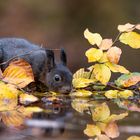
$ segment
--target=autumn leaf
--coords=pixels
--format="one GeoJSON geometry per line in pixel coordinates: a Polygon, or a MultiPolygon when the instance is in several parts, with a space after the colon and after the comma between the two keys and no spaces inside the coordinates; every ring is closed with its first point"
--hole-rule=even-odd
{"type": "Polygon", "coordinates": [[[86,51],[85,55],[87,56],[88,60],[88,62],[95,62],[99,60],[100,60],[103,55],[103,51],[99,49],[94,48],[90,48],[90,49],[86,51]]]}
{"type": "Polygon", "coordinates": [[[104,63],[109,61],[107,57],[107,53],[105,51],[102,56],[98,61],[100,63],[104,63]]]}
{"type": "Polygon", "coordinates": [[[108,62],[106,62],[105,65],[108,66],[111,71],[114,72],[127,73],[128,75],[129,72],[125,67],[115,64],[108,62]]]}
{"type": "Polygon", "coordinates": [[[129,32],[135,29],[135,25],[128,23],[124,24],[126,25],[118,25],[118,30],[121,32],[129,32]]]}
{"type": "Polygon", "coordinates": [[[133,96],[133,92],[130,90],[123,90],[125,91],[120,91],[118,94],[119,97],[121,98],[128,99],[128,98],[133,96]]]}
{"type": "Polygon", "coordinates": [[[118,90],[109,90],[105,92],[105,96],[109,99],[113,99],[118,97],[118,90]]]}
{"type": "Polygon", "coordinates": [[[130,32],[126,33],[122,33],[120,37],[119,38],[120,42],[124,43],[124,44],[128,45],[133,48],[137,49],[140,48],[140,34],[139,34],[135,32],[130,32]]]}
{"type": "Polygon", "coordinates": [[[19,59],[19,60],[14,61],[9,64],[9,65],[5,70],[3,74],[3,77],[4,75],[3,81],[5,81],[11,84],[17,85],[18,87],[23,88],[29,84],[30,83],[34,81],[34,78],[31,66],[25,61],[23,59],[19,59]]]}
{"type": "Polygon", "coordinates": [[[121,49],[115,46],[113,47],[111,47],[107,52],[107,57],[110,62],[113,63],[117,64],[119,62],[120,58],[120,57],[122,53],[121,49]]]}
{"type": "Polygon", "coordinates": [[[101,134],[102,135],[98,135],[95,139],[96,140],[111,140],[108,136],[101,134]]]}
{"type": "Polygon", "coordinates": [[[111,122],[106,126],[105,133],[106,135],[111,138],[117,138],[119,135],[120,134],[119,131],[117,124],[115,122],[111,122]]]}
{"type": "Polygon", "coordinates": [[[96,33],[91,33],[87,28],[84,32],[84,37],[88,40],[91,45],[95,45],[95,43],[98,47],[101,43],[102,41],[102,38],[100,34],[96,33]]]}
{"type": "Polygon", "coordinates": [[[128,140],[140,140],[140,137],[138,136],[130,136],[130,137],[126,139],[128,140]]]}
{"type": "Polygon", "coordinates": [[[85,131],[84,129],[84,134],[85,134],[90,137],[97,136],[95,135],[100,135],[101,133],[101,132],[98,126],[97,126],[93,124],[87,124],[85,131]]]}
{"type": "Polygon", "coordinates": [[[140,73],[136,72],[133,73],[127,74],[125,74],[121,75],[115,82],[116,85],[120,87],[129,87],[136,84],[140,81],[140,73]]]}
{"type": "Polygon", "coordinates": [[[21,94],[20,95],[19,99],[20,103],[21,103],[26,105],[34,102],[38,101],[38,98],[32,95],[27,94],[23,93],[21,94]]]}
{"type": "Polygon", "coordinates": [[[82,89],[80,90],[81,89],[77,90],[76,91],[71,93],[71,96],[82,97],[88,97],[92,95],[93,93],[90,91],[82,89]]]}
{"type": "Polygon", "coordinates": [[[44,110],[42,108],[38,107],[34,106],[36,107],[27,107],[25,108],[25,112],[42,112],[44,110]]]}
{"type": "Polygon", "coordinates": [[[96,107],[95,109],[91,110],[92,112],[92,119],[95,121],[103,121],[107,119],[110,115],[110,111],[108,105],[106,103],[102,103],[102,104],[96,107]]]}
{"type": "Polygon", "coordinates": [[[110,47],[114,44],[113,43],[112,39],[103,39],[99,47],[101,50],[108,50],[110,48],[112,48],[110,47]]]}
{"type": "Polygon", "coordinates": [[[94,74],[96,79],[102,83],[102,84],[106,85],[108,81],[109,81],[111,76],[111,72],[109,68],[104,64],[96,64],[95,63],[93,72],[94,74]]]}
{"type": "Polygon", "coordinates": [[[3,74],[1,70],[1,67],[0,70],[0,79],[4,78],[3,77],[3,74]]]}

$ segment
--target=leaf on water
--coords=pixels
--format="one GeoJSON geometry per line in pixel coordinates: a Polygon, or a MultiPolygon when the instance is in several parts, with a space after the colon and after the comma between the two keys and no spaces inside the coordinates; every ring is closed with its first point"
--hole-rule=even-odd
{"type": "Polygon", "coordinates": [[[91,110],[92,112],[92,119],[95,121],[102,121],[102,122],[107,119],[110,115],[110,110],[107,104],[106,103],[102,103],[102,104],[97,106],[96,108],[91,110]]]}
{"type": "Polygon", "coordinates": [[[6,84],[2,82],[0,82],[0,111],[9,110],[13,109],[17,106],[18,98],[18,91],[15,87],[15,86],[8,84],[6,84]]]}
{"type": "Polygon", "coordinates": [[[114,44],[113,43],[112,39],[103,39],[99,47],[101,50],[108,50],[110,48],[112,48],[110,47],[114,44]]]}
{"type": "Polygon", "coordinates": [[[93,93],[90,91],[82,89],[80,90],[81,89],[77,90],[76,91],[71,93],[71,96],[82,97],[88,97],[92,95],[93,93]]]}
{"type": "Polygon", "coordinates": [[[140,140],[140,137],[138,136],[130,136],[130,137],[126,139],[128,140],[140,140]]]}
{"type": "Polygon", "coordinates": [[[122,53],[121,49],[115,46],[113,47],[111,47],[107,52],[107,57],[110,62],[113,63],[117,64],[119,62],[120,58],[120,57],[122,53]]]}
{"type": "Polygon", "coordinates": [[[102,135],[98,135],[95,139],[96,140],[111,140],[108,136],[101,134],[102,135]]]}
{"type": "Polygon", "coordinates": [[[120,87],[129,87],[134,85],[138,83],[139,81],[140,83],[140,73],[136,72],[132,72],[134,73],[125,74],[121,75],[115,82],[116,85],[120,87]]]}
{"type": "Polygon", "coordinates": [[[30,83],[34,81],[34,78],[31,66],[25,61],[23,59],[19,59],[19,60],[14,61],[9,64],[9,65],[5,70],[3,74],[4,78],[3,80],[8,82],[8,83],[17,85],[18,87],[23,88],[29,84],[30,83]]]}
{"type": "Polygon", "coordinates": [[[100,63],[104,63],[109,61],[107,57],[107,53],[105,52],[104,52],[102,57],[97,61],[100,63]]]}
{"type": "Polygon", "coordinates": [[[140,24],[138,24],[134,27],[139,30],[140,30],[140,24]]]}
{"type": "Polygon", "coordinates": [[[109,90],[105,92],[105,96],[109,99],[113,99],[118,98],[118,90],[109,90]]]}
{"type": "Polygon", "coordinates": [[[88,41],[91,45],[95,45],[95,43],[98,47],[101,43],[102,41],[102,38],[100,34],[96,33],[91,33],[87,28],[84,32],[84,36],[88,41]]]}
{"type": "Polygon", "coordinates": [[[97,136],[95,135],[100,135],[101,133],[101,131],[99,127],[93,124],[87,124],[85,131],[84,129],[84,134],[85,134],[90,137],[97,136]]]}
{"type": "Polygon", "coordinates": [[[72,83],[73,85],[73,87],[78,88],[83,88],[88,86],[92,83],[94,83],[94,80],[90,79],[78,78],[77,79],[73,79],[72,83]]]}
{"type": "Polygon", "coordinates": [[[135,25],[128,23],[124,24],[126,25],[118,25],[118,30],[121,32],[129,32],[135,29],[135,25]]]}
{"type": "Polygon", "coordinates": [[[93,72],[94,74],[96,79],[102,83],[102,84],[106,85],[108,81],[109,81],[111,76],[111,72],[109,68],[104,64],[96,64],[95,63],[93,72]]]}
{"type": "Polygon", "coordinates": [[[99,49],[93,48],[91,48],[87,50],[85,54],[87,56],[88,60],[88,62],[95,62],[99,60],[100,60],[103,55],[103,51],[99,49]]]}
{"type": "Polygon", "coordinates": [[[139,34],[135,32],[130,32],[126,33],[122,33],[120,37],[119,38],[120,42],[124,43],[124,44],[128,45],[133,48],[137,49],[140,48],[140,34],[139,34]]]}
{"type": "Polygon", "coordinates": [[[115,64],[109,62],[105,63],[106,67],[107,65],[111,71],[114,72],[126,73],[130,73],[129,72],[125,67],[115,64]]]}
{"type": "Polygon", "coordinates": [[[105,133],[106,135],[111,138],[117,138],[119,135],[120,134],[119,131],[117,124],[115,122],[111,122],[106,126],[105,133]]]}
{"type": "Polygon", "coordinates": [[[26,107],[25,110],[27,112],[42,112],[44,110],[42,108],[38,107],[26,107]]]}
{"type": "Polygon", "coordinates": [[[123,90],[125,91],[120,91],[118,94],[119,97],[121,98],[128,99],[128,98],[133,96],[133,92],[130,90],[123,90]]]}
{"type": "Polygon", "coordinates": [[[20,103],[27,105],[28,104],[38,101],[38,98],[32,95],[22,93],[21,95],[20,93],[20,98],[19,99],[20,103]]]}

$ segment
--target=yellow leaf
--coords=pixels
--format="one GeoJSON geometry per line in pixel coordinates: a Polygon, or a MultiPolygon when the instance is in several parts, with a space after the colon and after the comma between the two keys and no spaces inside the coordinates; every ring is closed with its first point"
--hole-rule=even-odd
{"type": "Polygon", "coordinates": [[[26,105],[30,103],[32,103],[38,101],[38,98],[32,95],[26,94],[20,94],[20,99],[19,97],[20,103],[21,103],[26,105]]]}
{"type": "Polygon", "coordinates": [[[83,90],[77,90],[76,92],[72,92],[71,94],[72,96],[81,97],[88,97],[92,95],[92,92],[91,92],[87,90],[81,89],[83,90]]]}
{"type": "Polygon", "coordinates": [[[104,121],[107,123],[117,121],[122,119],[126,117],[127,115],[128,117],[128,112],[124,112],[126,113],[117,114],[119,115],[113,114],[107,118],[108,119],[104,121]]]}
{"type": "Polygon", "coordinates": [[[96,79],[102,83],[102,84],[106,85],[108,81],[109,81],[111,76],[111,72],[109,68],[104,64],[96,64],[95,63],[93,72],[94,74],[96,79]]]}
{"type": "Polygon", "coordinates": [[[18,97],[18,90],[12,85],[6,84],[2,82],[0,82],[0,111],[11,110],[15,108],[16,105],[17,107],[18,97]]]}
{"type": "Polygon", "coordinates": [[[92,119],[95,121],[101,121],[102,122],[107,119],[110,115],[110,110],[107,104],[106,103],[102,103],[102,104],[97,106],[95,109],[91,110],[92,112],[92,119]]]}
{"type": "Polygon", "coordinates": [[[92,83],[94,83],[94,80],[90,79],[78,78],[74,79],[73,78],[72,84],[73,82],[73,87],[78,88],[82,88],[86,87],[92,83]]]}
{"type": "Polygon", "coordinates": [[[25,110],[27,112],[42,112],[44,110],[42,108],[38,107],[26,107],[25,110]]]}
{"type": "Polygon", "coordinates": [[[97,122],[96,124],[100,129],[103,133],[104,132],[106,128],[107,124],[108,123],[101,122],[97,122]]]}
{"type": "Polygon", "coordinates": [[[100,34],[96,33],[91,33],[87,28],[84,32],[84,37],[88,40],[91,45],[93,45],[97,44],[98,47],[100,45],[102,41],[102,36],[101,38],[100,34]]]}
{"type": "Polygon", "coordinates": [[[130,90],[123,90],[125,91],[120,91],[118,94],[119,97],[122,98],[128,99],[128,98],[133,96],[133,92],[130,90]]]}
{"type": "Polygon", "coordinates": [[[107,54],[108,53],[104,52],[102,57],[98,60],[98,62],[103,63],[104,63],[109,61],[107,57],[107,54]]]}
{"type": "Polygon", "coordinates": [[[85,55],[87,56],[88,60],[88,62],[95,62],[99,60],[100,60],[103,55],[103,51],[99,49],[94,48],[90,48],[90,49],[86,51],[85,55]]]}
{"type": "Polygon", "coordinates": [[[105,63],[106,67],[107,65],[111,71],[114,72],[126,73],[130,73],[129,72],[125,67],[115,64],[109,62],[105,63]]]}
{"type": "Polygon", "coordinates": [[[135,29],[135,25],[128,23],[124,25],[118,25],[118,30],[121,32],[129,32],[135,29]]]}
{"type": "Polygon", "coordinates": [[[118,97],[118,90],[109,90],[105,92],[105,96],[110,99],[113,99],[118,97]]]}
{"type": "Polygon", "coordinates": [[[20,88],[24,88],[26,86],[30,83],[34,81],[34,78],[31,66],[25,61],[23,59],[19,59],[19,60],[14,61],[9,64],[9,65],[5,70],[3,74],[4,78],[3,80],[11,84],[14,84],[20,87],[20,88]]]}
{"type": "Polygon", "coordinates": [[[106,127],[105,132],[105,133],[108,137],[113,138],[117,138],[119,135],[120,134],[119,131],[117,124],[114,122],[109,123],[106,127]]]}
{"type": "Polygon", "coordinates": [[[98,135],[95,139],[96,140],[111,140],[108,136],[101,134],[102,135],[98,135]]]}
{"type": "Polygon", "coordinates": [[[140,137],[138,136],[132,136],[128,138],[126,139],[128,140],[140,140],[140,137]]]}
{"type": "Polygon", "coordinates": [[[101,50],[108,50],[112,45],[113,44],[112,39],[103,39],[99,47],[101,50]]]}
{"type": "Polygon", "coordinates": [[[116,47],[111,47],[107,52],[107,57],[110,62],[113,63],[117,64],[119,62],[120,58],[122,52],[121,49],[115,46],[116,47]]]}
{"type": "Polygon", "coordinates": [[[85,131],[84,129],[84,134],[85,134],[90,137],[97,136],[95,135],[100,135],[101,133],[101,131],[98,126],[91,124],[87,124],[85,131]]]}
{"type": "Polygon", "coordinates": [[[137,49],[140,48],[140,34],[139,34],[135,32],[130,32],[126,33],[122,33],[120,37],[119,38],[120,42],[124,43],[124,44],[128,45],[133,48],[137,49]]]}

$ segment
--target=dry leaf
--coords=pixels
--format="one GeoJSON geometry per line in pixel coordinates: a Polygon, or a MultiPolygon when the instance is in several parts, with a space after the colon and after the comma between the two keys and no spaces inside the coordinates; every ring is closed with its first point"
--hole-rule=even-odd
{"type": "Polygon", "coordinates": [[[111,47],[113,43],[112,39],[103,39],[99,47],[101,50],[107,50],[111,47]]]}
{"type": "Polygon", "coordinates": [[[129,32],[135,29],[135,25],[128,23],[124,25],[118,25],[118,30],[121,32],[129,32]]]}
{"type": "Polygon", "coordinates": [[[8,83],[17,85],[18,87],[23,88],[29,84],[30,83],[34,81],[34,78],[31,66],[25,61],[23,59],[19,59],[19,60],[11,62],[7,68],[5,70],[3,74],[4,78],[3,80],[8,82],[8,83]]]}
{"type": "Polygon", "coordinates": [[[102,38],[100,34],[96,33],[91,33],[87,28],[84,32],[84,37],[88,40],[91,45],[95,45],[95,43],[98,47],[101,43],[102,41],[102,38]]]}
{"type": "Polygon", "coordinates": [[[113,63],[117,64],[119,62],[120,58],[120,57],[122,53],[121,49],[117,47],[111,47],[107,52],[107,57],[110,62],[113,63]]]}
{"type": "Polygon", "coordinates": [[[108,136],[101,134],[102,135],[98,135],[95,139],[96,140],[111,140],[108,136]]]}
{"type": "Polygon", "coordinates": [[[105,96],[109,99],[113,99],[118,97],[118,90],[109,90],[105,92],[105,96]]]}
{"type": "Polygon", "coordinates": [[[121,98],[128,99],[128,98],[133,96],[133,92],[130,90],[123,90],[125,91],[120,91],[118,94],[119,97],[121,98]]]}
{"type": "Polygon", "coordinates": [[[87,90],[81,89],[82,90],[78,89],[80,90],[76,90],[76,92],[72,92],[71,94],[72,96],[81,97],[88,97],[92,95],[93,93],[87,90]]]}
{"type": "Polygon", "coordinates": [[[140,137],[138,136],[132,136],[128,138],[126,139],[128,140],[140,140],[140,137]]]}

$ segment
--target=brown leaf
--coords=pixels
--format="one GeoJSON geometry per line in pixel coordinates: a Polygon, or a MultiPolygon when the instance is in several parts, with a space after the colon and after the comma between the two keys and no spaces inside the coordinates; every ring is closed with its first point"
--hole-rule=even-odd
{"type": "Polygon", "coordinates": [[[119,62],[120,58],[122,52],[121,49],[115,46],[113,47],[111,47],[107,52],[107,57],[110,62],[117,64],[119,62]]]}

